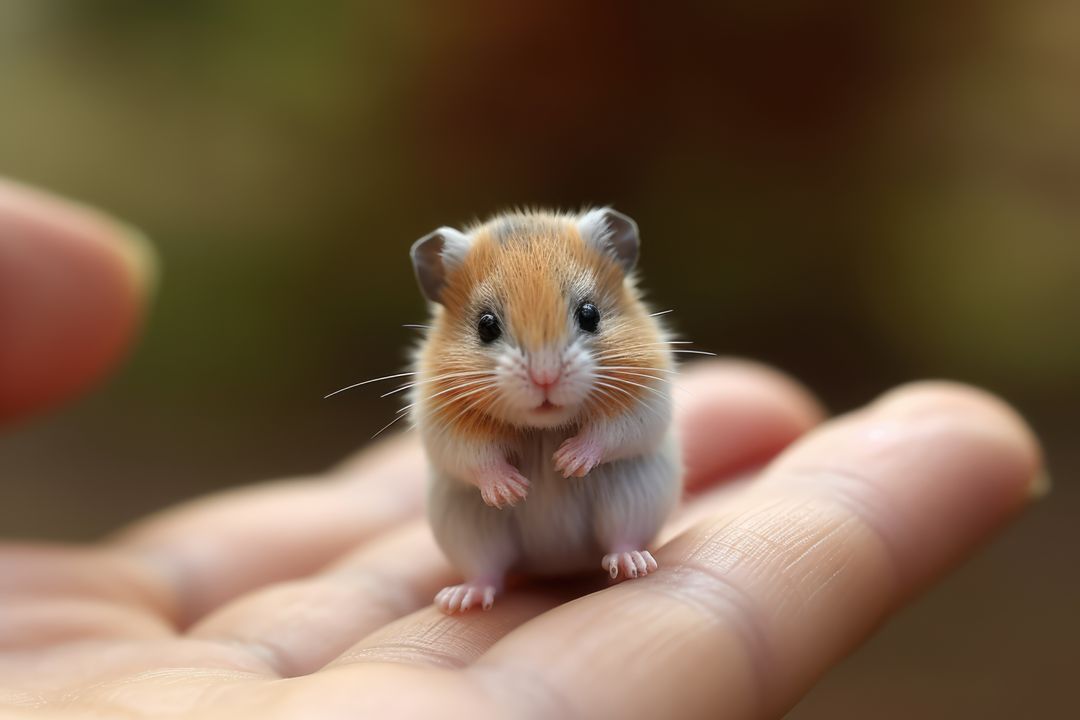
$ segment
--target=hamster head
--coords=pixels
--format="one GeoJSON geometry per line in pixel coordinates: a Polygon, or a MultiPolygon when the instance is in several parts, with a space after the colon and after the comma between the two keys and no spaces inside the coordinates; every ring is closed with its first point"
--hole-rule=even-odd
{"type": "Polygon", "coordinates": [[[629,218],[608,208],[575,215],[529,212],[500,215],[465,232],[443,227],[415,242],[411,253],[421,291],[435,305],[433,325],[419,355],[419,383],[413,392],[417,412],[431,420],[482,433],[498,427],[547,428],[569,425],[596,414],[615,415],[649,399],[651,384],[671,369],[671,357],[656,318],[650,316],[639,298],[632,275],[639,248],[637,225],[629,218]]]}

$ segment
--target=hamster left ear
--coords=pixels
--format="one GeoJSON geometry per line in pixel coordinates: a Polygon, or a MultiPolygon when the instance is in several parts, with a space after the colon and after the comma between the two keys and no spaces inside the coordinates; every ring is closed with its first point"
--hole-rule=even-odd
{"type": "Polygon", "coordinates": [[[636,222],[628,216],[610,208],[602,208],[587,212],[578,220],[578,229],[585,241],[599,249],[612,251],[625,272],[629,273],[635,266],[638,258],[640,243],[638,228],[636,222]]]}
{"type": "Polygon", "coordinates": [[[410,254],[418,284],[424,296],[431,302],[441,303],[441,294],[446,282],[446,277],[462,260],[470,245],[468,236],[452,228],[442,227],[416,241],[411,248],[410,254]]]}

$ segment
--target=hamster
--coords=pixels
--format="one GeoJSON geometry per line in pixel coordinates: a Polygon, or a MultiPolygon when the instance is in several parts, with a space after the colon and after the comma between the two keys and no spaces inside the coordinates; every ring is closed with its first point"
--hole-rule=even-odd
{"type": "Polygon", "coordinates": [[[563,575],[600,567],[613,579],[642,577],[658,569],[647,548],[681,495],[681,462],[671,425],[673,356],[665,331],[642,302],[634,273],[639,251],[638,227],[632,219],[607,207],[576,214],[530,211],[502,214],[464,232],[444,226],[413,243],[411,255],[419,288],[432,305],[433,322],[415,357],[416,382],[411,391],[409,413],[422,438],[430,463],[428,514],[436,540],[466,581],[439,591],[434,603],[447,614],[491,607],[509,571],[537,575],[563,575]]]}

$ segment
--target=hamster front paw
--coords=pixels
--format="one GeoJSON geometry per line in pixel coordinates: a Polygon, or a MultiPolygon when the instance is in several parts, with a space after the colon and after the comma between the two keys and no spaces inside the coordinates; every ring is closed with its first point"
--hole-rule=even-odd
{"type": "Polygon", "coordinates": [[[480,491],[482,499],[487,505],[500,509],[508,505],[513,506],[525,498],[528,492],[529,481],[511,465],[507,464],[482,472],[478,477],[476,483],[480,491]]]}
{"type": "Polygon", "coordinates": [[[599,443],[593,439],[580,434],[564,441],[556,452],[553,457],[555,468],[565,478],[584,476],[601,463],[603,450],[599,443]]]}

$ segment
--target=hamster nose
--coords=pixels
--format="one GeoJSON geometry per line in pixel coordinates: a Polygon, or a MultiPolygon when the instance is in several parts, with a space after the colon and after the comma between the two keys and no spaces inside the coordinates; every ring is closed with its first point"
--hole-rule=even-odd
{"type": "Polygon", "coordinates": [[[529,372],[529,376],[533,383],[542,389],[547,390],[556,384],[560,377],[562,371],[558,368],[530,368],[529,372]]]}

